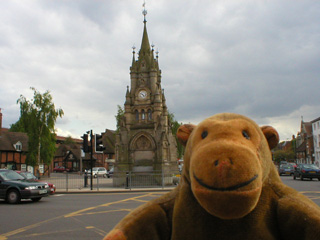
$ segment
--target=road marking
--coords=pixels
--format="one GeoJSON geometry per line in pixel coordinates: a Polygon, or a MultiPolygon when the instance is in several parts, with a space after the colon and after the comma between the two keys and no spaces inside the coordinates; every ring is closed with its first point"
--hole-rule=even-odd
{"type": "Polygon", "coordinates": [[[139,202],[141,202],[145,203],[149,201],[150,200],[146,200],[134,199],[134,201],[139,202]]]}
{"type": "MultiPolygon", "coordinates": [[[[74,212],[49,219],[27,226],[18,229],[2,234],[0,234],[0,240],[7,240],[7,238],[21,233],[32,229],[38,227],[43,224],[62,218],[66,218],[83,215],[107,213],[110,212],[125,211],[129,212],[133,210],[131,209],[122,209],[114,210],[102,211],[90,213],[86,212],[88,211],[96,209],[100,207],[106,207],[114,204],[121,203],[129,201],[144,201],[138,198],[149,197],[154,197],[153,195],[159,194],[160,193],[149,192],[149,193],[142,195],[117,201],[103,204],[93,207],[91,207],[77,211],[74,212]]],[[[107,233],[97,228],[93,227],[92,230],[97,233],[103,236],[107,233]]],[[[138,194],[136,193],[131,193],[134,194],[138,194]]]]}
{"type": "Polygon", "coordinates": [[[115,210],[108,210],[104,211],[92,212],[85,213],[76,215],[76,216],[91,215],[102,214],[114,212],[130,212],[134,209],[119,209],[115,210]]]}
{"type": "Polygon", "coordinates": [[[320,194],[320,191],[301,191],[299,192],[303,194],[308,193],[315,193],[320,194]]]}
{"type": "Polygon", "coordinates": [[[154,193],[147,193],[147,194],[130,198],[125,199],[113,202],[111,202],[88,208],[79,210],[69,214],[65,215],[65,218],[77,216],[82,215],[82,213],[92,210],[102,207],[106,207],[111,205],[125,202],[130,201],[135,201],[140,198],[147,197],[153,194],[154,193]]]}
{"type": "Polygon", "coordinates": [[[88,229],[89,229],[95,232],[101,236],[103,237],[106,236],[107,232],[104,231],[93,226],[89,226],[85,228],[88,229]]]}
{"type": "Polygon", "coordinates": [[[9,237],[26,231],[32,229],[41,225],[63,217],[64,216],[60,216],[50,219],[39,222],[35,224],[30,225],[25,227],[20,228],[4,234],[1,234],[0,237],[1,240],[3,239],[7,239],[7,237],[9,237]]]}
{"type": "Polygon", "coordinates": [[[95,228],[94,226],[87,226],[86,229],[90,229],[95,228]]]}

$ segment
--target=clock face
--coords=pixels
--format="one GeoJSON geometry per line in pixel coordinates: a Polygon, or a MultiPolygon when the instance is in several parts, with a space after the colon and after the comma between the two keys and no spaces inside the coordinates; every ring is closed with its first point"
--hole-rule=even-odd
{"type": "Polygon", "coordinates": [[[147,92],[145,90],[141,90],[139,93],[139,96],[141,99],[145,99],[147,96],[147,92]]]}

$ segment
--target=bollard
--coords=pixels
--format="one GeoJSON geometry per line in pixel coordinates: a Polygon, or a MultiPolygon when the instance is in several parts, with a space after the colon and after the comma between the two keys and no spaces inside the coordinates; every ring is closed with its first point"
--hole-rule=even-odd
{"type": "Polygon", "coordinates": [[[130,173],[126,172],[126,184],[125,189],[129,189],[129,174],[130,173]]]}
{"type": "Polygon", "coordinates": [[[84,187],[87,187],[88,185],[88,180],[87,171],[85,171],[84,178],[84,187]]]}
{"type": "Polygon", "coordinates": [[[99,175],[97,173],[97,191],[99,191],[99,175]]]}

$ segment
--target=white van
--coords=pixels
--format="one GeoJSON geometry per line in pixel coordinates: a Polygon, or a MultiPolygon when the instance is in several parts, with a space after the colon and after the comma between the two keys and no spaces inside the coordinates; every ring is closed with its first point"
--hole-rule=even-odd
{"type": "MultiPolygon", "coordinates": [[[[98,175],[99,177],[101,176],[105,177],[103,178],[107,177],[107,172],[106,168],[102,167],[95,167],[92,169],[93,171],[93,176],[95,179],[98,175]]],[[[91,168],[90,170],[89,168],[88,175],[91,175],[91,168]]]]}

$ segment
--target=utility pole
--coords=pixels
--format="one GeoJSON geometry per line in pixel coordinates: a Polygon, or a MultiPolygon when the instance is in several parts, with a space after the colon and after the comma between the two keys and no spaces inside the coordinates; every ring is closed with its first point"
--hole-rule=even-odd
{"type": "Polygon", "coordinates": [[[91,190],[93,190],[93,133],[91,129],[90,131],[90,140],[91,146],[90,163],[91,171],[90,182],[91,190]]]}

